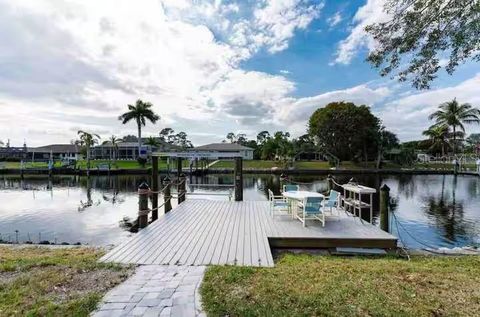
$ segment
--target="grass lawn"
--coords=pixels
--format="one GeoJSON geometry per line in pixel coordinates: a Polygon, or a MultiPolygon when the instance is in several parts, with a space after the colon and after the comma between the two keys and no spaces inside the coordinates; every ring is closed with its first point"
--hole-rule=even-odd
{"type": "Polygon", "coordinates": [[[96,263],[98,259],[103,253],[97,250],[85,248],[59,249],[35,248],[13,248],[0,246],[0,316],[88,316],[90,312],[94,310],[106,291],[127,278],[133,269],[118,265],[96,263]]]}
{"type": "Polygon", "coordinates": [[[252,268],[228,266],[212,266],[207,271],[201,289],[204,310],[211,316],[399,316],[480,316],[480,257],[413,257],[411,261],[394,258],[369,258],[355,257],[349,258],[287,254],[281,257],[274,268],[252,268]]]}
{"type": "MultiPolygon", "coordinates": [[[[243,160],[243,168],[246,169],[269,169],[273,167],[277,167],[281,168],[282,166],[282,162],[277,161],[261,160],[243,160]]],[[[220,160],[210,167],[213,168],[229,168],[233,169],[234,167],[234,161],[232,160],[220,160]]]]}

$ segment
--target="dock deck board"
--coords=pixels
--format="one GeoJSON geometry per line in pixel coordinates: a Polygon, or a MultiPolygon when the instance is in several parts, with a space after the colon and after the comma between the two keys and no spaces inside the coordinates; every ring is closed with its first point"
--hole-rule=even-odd
{"type": "Polygon", "coordinates": [[[146,264],[192,265],[227,264],[249,266],[274,266],[271,247],[302,247],[306,248],[325,247],[347,247],[386,248],[394,247],[397,241],[395,237],[356,217],[350,216],[341,210],[337,216],[327,216],[325,228],[317,221],[308,221],[306,228],[298,221],[287,215],[270,216],[268,201],[256,201],[234,202],[190,199],[184,202],[103,256],[101,261],[108,262],[146,264]]]}

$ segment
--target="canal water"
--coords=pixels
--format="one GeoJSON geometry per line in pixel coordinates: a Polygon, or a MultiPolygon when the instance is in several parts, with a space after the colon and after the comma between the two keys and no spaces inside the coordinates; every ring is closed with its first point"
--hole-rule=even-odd
{"type": "MultiPolygon", "coordinates": [[[[0,240],[8,242],[40,242],[99,245],[116,244],[132,234],[127,224],[136,218],[138,206],[137,187],[144,181],[151,183],[149,176],[95,176],[90,178],[75,176],[56,176],[52,178],[37,176],[26,176],[23,180],[18,177],[4,175],[0,177],[0,240]]],[[[404,244],[410,248],[472,246],[480,245],[480,178],[475,176],[431,175],[354,175],[358,183],[379,189],[385,182],[391,189],[391,209],[395,215],[392,219],[391,232],[400,237],[404,244]]],[[[227,185],[233,183],[233,175],[209,175],[187,179],[187,190],[196,194],[189,195],[187,199],[229,199],[219,194],[229,194],[228,186],[198,186],[189,184],[216,184],[227,185]]],[[[244,175],[244,200],[266,200],[268,188],[278,194],[283,183],[278,175],[244,175]]],[[[290,181],[299,183],[304,190],[324,191],[327,187],[325,176],[290,176],[290,181]]],[[[374,223],[378,226],[378,195],[374,196],[374,223]]],[[[337,183],[345,183],[353,176],[337,176],[337,183]]]]}

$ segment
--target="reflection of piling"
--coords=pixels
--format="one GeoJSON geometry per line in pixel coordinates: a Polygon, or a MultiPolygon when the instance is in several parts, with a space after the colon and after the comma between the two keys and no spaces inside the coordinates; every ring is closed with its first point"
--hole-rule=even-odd
{"type": "Polygon", "coordinates": [[[380,226],[383,231],[389,232],[389,199],[390,201],[389,193],[390,189],[385,183],[380,189],[380,226]]]}
{"type": "Polygon", "coordinates": [[[163,194],[164,196],[164,211],[165,213],[169,212],[172,208],[171,199],[171,180],[170,180],[167,175],[163,180],[164,186],[163,194]]]}
{"type": "Polygon", "coordinates": [[[139,201],[138,222],[138,226],[140,229],[146,227],[148,223],[148,215],[149,211],[148,206],[148,198],[150,191],[150,189],[147,183],[143,182],[138,188],[139,201]]]}

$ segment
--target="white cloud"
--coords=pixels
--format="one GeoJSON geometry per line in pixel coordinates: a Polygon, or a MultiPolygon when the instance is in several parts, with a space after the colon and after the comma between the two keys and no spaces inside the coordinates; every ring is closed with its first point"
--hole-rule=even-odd
{"type": "Polygon", "coordinates": [[[392,93],[390,89],[386,87],[372,88],[365,84],[341,90],[332,91],[310,97],[300,98],[287,98],[278,104],[277,121],[279,125],[286,125],[289,131],[295,135],[303,134],[306,130],[306,125],[310,116],[315,110],[324,106],[331,102],[338,101],[352,102],[359,105],[362,104],[369,106],[382,102],[392,93]]]}
{"type": "Polygon", "coordinates": [[[282,74],[286,75],[291,74],[291,72],[287,70],[283,69],[282,68],[279,72],[282,74]]]}
{"type": "Polygon", "coordinates": [[[347,38],[341,41],[338,48],[335,59],[335,63],[344,64],[349,64],[357,53],[362,49],[366,47],[367,49],[371,50],[376,46],[374,41],[364,30],[367,25],[384,21],[388,16],[383,10],[385,0],[367,0],[366,4],[358,9],[353,19],[353,23],[354,25],[347,38]]]}
{"type": "Polygon", "coordinates": [[[327,24],[332,28],[339,24],[343,19],[343,18],[340,12],[336,12],[336,13],[327,19],[327,24]]]}
{"type": "MultiPolygon", "coordinates": [[[[387,128],[395,132],[403,140],[413,140],[419,138],[422,131],[429,127],[433,122],[429,122],[428,116],[436,110],[439,104],[456,98],[461,103],[470,103],[480,109],[480,96],[478,93],[480,85],[480,73],[475,76],[460,83],[454,86],[436,89],[425,92],[413,94],[385,104],[378,114],[383,120],[387,128]]],[[[480,131],[479,125],[466,125],[467,132],[480,131]]]]}
{"type": "Polygon", "coordinates": [[[0,134],[19,144],[26,138],[30,145],[52,142],[65,142],[75,137],[76,128],[92,130],[103,135],[135,133],[134,125],[122,126],[117,118],[128,103],[132,103],[138,98],[151,101],[162,118],[158,126],[147,125],[146,133],[155,133],[166,125],[172,125],[178,130],[192,130],[192,122],[213,122],[224,112],[227,116],[215,126],[221,134],[232,126],[239,128],[263,123],[270,120],[267,115],[264,119],[258,109],[272,115],[274,101],[283,98],[293,91],[294,84],[282,76],[242,70],[239,64],[263,47],[273,53],[286,48],[295,31],[305,29],[318,14],[322,4],[312,5],[302,1],[264,1],[252,8],[246,3],[225,3],[221,1],[175,0],[143,0],[141,4],[126,0],[72,0],[60,2],[52,0],[26,0],[22,1],[0,1],[0,107],[2,111],[0,134]],[[37,131],[48,131],[47,136],[37,131]],[[18,122],[14,128],[10,122],[18,122]]]}

